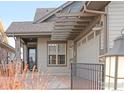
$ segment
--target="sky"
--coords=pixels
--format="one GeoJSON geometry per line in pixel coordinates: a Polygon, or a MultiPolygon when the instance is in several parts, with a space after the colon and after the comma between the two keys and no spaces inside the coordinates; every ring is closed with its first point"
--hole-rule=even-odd
{"type": "MultiPolygon", "coordinates": [[[[4,28],[5,30],[10,26],[11,22],[16,21],[33,21],[34,16],[36,11],[36,8],[56,8],[63,4],[64,3],[66,2],[64,1],[0,1],[0,21],[1,19],[4,25],[4,28]]],[[[9,38],[9,44],[14,47],[15,47],[15,43],[13,38],[9,38]]]]}

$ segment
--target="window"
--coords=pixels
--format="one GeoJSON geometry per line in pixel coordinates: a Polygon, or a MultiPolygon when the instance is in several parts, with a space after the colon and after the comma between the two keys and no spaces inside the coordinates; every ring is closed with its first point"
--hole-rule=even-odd
{"type": "Polygon", "coordinates": [[[59,66],[63,65],[61,66],[66,65],[66,43],[62,42],[63,43],[58,42],[60,43],[54,42],[48,42],[48,65],[53,66],[51,65],[55,66],[59,66]]]}
{"type": "Polygon", "coordinates": [[[94,38],[94,32],[92,33],[88,36],[88,40],[90,40],[94,38]]]}
{"type": "Polygon", "coordinates": [[[82,41],[82,44],[85,44],[86,43],[86,39],[85,37],[82,41]]]}

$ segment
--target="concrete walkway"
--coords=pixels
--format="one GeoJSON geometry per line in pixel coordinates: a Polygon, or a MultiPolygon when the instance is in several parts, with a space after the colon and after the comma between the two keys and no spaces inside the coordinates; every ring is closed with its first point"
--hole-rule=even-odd
{"type": "Polygon", "coordinates": [[[70,76],[64,75],[58,75],[54,76],[54,78],[52,80],[52,82],[51,80],[48,88],[49,89],[70,89],[71,81],[70,83],[71,79],[70,81],[70,76]]]}

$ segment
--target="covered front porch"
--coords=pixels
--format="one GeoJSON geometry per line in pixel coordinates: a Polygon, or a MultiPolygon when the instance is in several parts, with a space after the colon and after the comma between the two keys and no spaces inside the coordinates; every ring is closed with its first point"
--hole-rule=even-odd
{"type": "Polygon", "coordinates": [[[23,67],[24,65],[24,64],[28,64],[29,66],[30,71],[32,71],[34,65],[36,66],[36,70],[39,70],[44,72],[49,71],[51,72],[48,74],[59,75],[69,75],[70,73],[70,65],[72,61],[73,57],[73,49],[72,44],[73,46],[73,42],[72,40],[62,41],[64,40],[58,41],[53,40],[51,41],[49,37],[50,36],[42,37],[43,36],[38,37],[34,37],[32,38],[31,36],[27,37],[26,35],[26,38],[22,36],[18,37],[16,37],[16,56],[17,60],[21,60],[23,63],[23,67]],[[19,53],[20,51],[20,55],[19,53]]]}

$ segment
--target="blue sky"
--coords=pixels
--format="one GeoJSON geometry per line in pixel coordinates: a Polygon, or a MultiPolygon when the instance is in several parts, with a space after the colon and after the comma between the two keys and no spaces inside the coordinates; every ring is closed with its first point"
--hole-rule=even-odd
{"type": "MultiPolygon", "coordinates": [[[[4,25],[5,31],[11,23],[11,22],[16,21],[32,21],[35,14],[36,8],[55,8],[63,4],[65,1],[0,1],[0,21],[1,19],[4,25]]],[[[15,46],[14,41],[12,38],[10,39],[9,40],[9,44],[13,46],[13,47],[15,46]]]]}
{"type": "Polygon", "coordinates": [[[3,22],[5,27],[5,29],[10,25],[12,21],[22,21],[26,20],[28,21],[32,21],[35,14],[36,8],[52,8],[56,7],[55,8],[63,4],[65,1],[0,1],[0,18],[3,22]]]}

